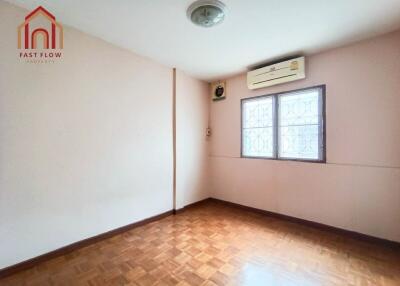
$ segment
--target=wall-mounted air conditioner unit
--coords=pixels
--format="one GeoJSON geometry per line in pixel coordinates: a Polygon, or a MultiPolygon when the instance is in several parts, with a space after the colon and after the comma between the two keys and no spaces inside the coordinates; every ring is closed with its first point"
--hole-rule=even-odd
{"type": "Polygon", "coordinates": [[[305,78],[305,58],[303,57],[293,59],[278,63],[248,72],[247,75],[247,83],[249,89],[255,89],[265,87],[297,80],[305,78]]]}

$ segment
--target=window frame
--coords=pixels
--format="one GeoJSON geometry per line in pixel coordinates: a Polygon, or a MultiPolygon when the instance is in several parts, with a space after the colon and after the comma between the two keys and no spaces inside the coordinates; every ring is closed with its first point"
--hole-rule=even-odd
{"type": "Polygon", "coordinates": [[[327,161],[326,154],[327,146],[326,121],[326,85],[322,84],[293,90],[289,90],[276,93],[262,95],[251,97],[242,98],[240,101],[240,157],[248,159],[262,159],[267,160],[290,161],[300,162],[317,163],[326,163],[327,161]],[[279,157],[279,128],[278,124],[279,118],[279,96],[313,89],[320,89],[321,92],[320,97],[322,101],[320,104],[321,108],[322,116],[322,121],[320,125],[320,135],[318,140],[322,140],[321,145],[319,145],[321,158],[317,159],[289,158],[279,157]],[[246,101],[259,98],[265,98],[268,97],[272,97],[273,105],[273,157],[255,156],[249,156],[243,154],[243,106],[246,101]]]}

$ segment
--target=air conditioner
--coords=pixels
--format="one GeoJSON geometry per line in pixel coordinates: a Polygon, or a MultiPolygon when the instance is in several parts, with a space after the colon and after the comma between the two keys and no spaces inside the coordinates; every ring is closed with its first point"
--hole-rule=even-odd
{"type": "Polygon", "coordinates": [[[305,58],[303,57],[293,59],[278,63],[254,70],[247,73],[247,83],[249,89],[255,89],[265,87],[297,80],[305,78],[305,58]]]}

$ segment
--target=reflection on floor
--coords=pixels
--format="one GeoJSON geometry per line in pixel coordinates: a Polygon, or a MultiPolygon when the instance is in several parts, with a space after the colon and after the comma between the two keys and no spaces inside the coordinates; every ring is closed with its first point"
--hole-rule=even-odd
{"type": "Polygon", "coordinates": [[[253,286],[280,285],[286,286],[331,285],[400,285],[400,251],[381,246],[358,241],[335,234],[284,221],[224,205],[211,201],[188,209],[183,212],[135,229],[41,264],[34,268],[17,274],[0,281],[0,285],[181,285],[249,285],[253,286]]]}

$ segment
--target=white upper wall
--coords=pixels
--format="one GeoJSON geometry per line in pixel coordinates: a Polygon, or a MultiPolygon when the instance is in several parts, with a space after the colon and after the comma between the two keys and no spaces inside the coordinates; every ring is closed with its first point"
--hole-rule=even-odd
{"type": "Polygon", "coordinates": [[[186,18],[186,9],[194,0],[167,1],[163,0],[142,1],[78,0],[6,0],[29,9],[42,5],[56,15],[59,21],[115,44],[156,60],[171,67],[176,67],[196,77],[207,80],[217,79],[245,71],[248,66],[290,54],[299,53],[309,54],[368,38],[400,28],[400,0],[338,0],[332,1],[310,0],[303,1],[285,0],[222,0],[228,7],[226,19],[222,24],[210,29],[205,29],[194,25],[186,18]]]}

